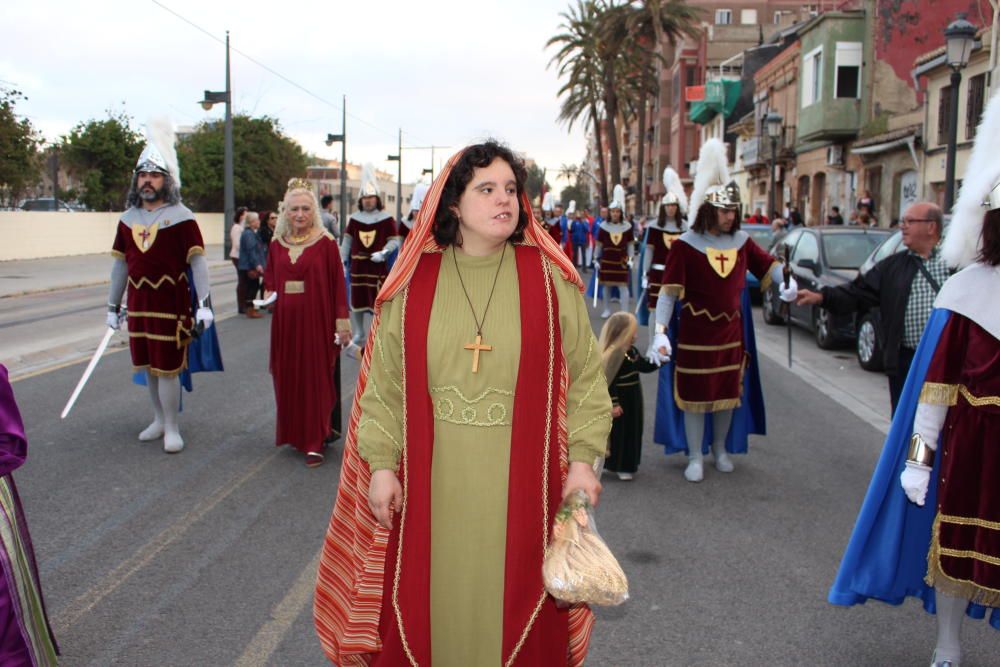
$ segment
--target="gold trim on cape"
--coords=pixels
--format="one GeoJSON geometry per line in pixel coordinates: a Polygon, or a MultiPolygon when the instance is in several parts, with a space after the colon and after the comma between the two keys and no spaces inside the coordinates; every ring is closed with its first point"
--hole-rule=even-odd
{"type": "Polygon", "coordinates": [[[942,522],[966,525],[978,525],[983,520],[943,515],[939,512],[934,521],[930,549],[928,555],[928,571],[924,581],[939,591],[952,596],[962,598],[983,606],[1000,607],[1000,590],[980,585],[971,580],[954,578],[947,574],[941,566],[941,557],[969,558],[1000,567],[1000,559],[973,551],[942,548],[940,541],[940,526],[942,522]]]}

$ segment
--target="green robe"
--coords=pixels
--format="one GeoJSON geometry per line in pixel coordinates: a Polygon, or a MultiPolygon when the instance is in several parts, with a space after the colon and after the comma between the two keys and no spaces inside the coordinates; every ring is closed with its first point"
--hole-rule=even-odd
{"type": "MultiPolygon", "coordinates": [[[[431,504],[431,637],[434,666],[500,665],[511,422],[521,343],[519,288],[514,249],[508,245],[482,332],[484,345],[492,345],[494,350],[481,353],[478,373],[471,373],[473,353],[463,347],[475,341],[476,323],[460,281],[455,259],[477,316],[481,319],[493,285],[501,253],[477,258],[447,249],[442,260],[429,323],[427,346],[429,390],[434,412],[434,438],[431,504]]],[[[567,397],[567,426],[570,460],[593,464],[604,456],[610,424],[611,405],[597,345],[579,288],[561,278],[557,268],[553,269],[562,340],[570,381],[567,397]]],[[[366,387],[361,399],[362,413],[357,433],[359,452],[373,470],[398,468],[403,436],[401,382],[402,298],[384,303],[366,387]]],[[[407,339],[407,346],[424,343],[407,339]]]]}

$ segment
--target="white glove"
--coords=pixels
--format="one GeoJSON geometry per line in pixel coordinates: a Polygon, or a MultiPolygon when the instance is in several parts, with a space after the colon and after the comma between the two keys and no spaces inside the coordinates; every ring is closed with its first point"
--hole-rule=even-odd
{"type": "Polygon", "coordinates": [[[910,501],[920,506],[924,505],[929,486],[931,468],[911,461],[906,461],[905,467],[900,476],[900,483],[906,495],[910,501]]]}
{"type": "Polygon", "coordinates": [[[385,260],[385,254],[381,251],[377,251],[370,256],[371,261],[378,263],[383,263],[385,260]]]}
{"type": "Polygon", "coordinates": [[[649,285],[649,283],[648,276],[643,276],[641,285],[642,289],[648,289],[649,285]]]}
{"type": "Polygon", "coordinates": [[[195,319],[196,324],[204,324],[204,328],[207,329],[212,326],[214,319],[214,315],[210,307],[205,306],[197,308],[195,319]]]}
{"type": "Polygon", "coordinates": [[[790,304],[796,300],[798,292],[798,286],[794,276],[789,276],[789,284],[787,288],[784,286],[784,282],[781,283],[779,289],[779,296],[782,301],[790,304]]]}
{"type": "Polygon", "coordinates": [[[594,268],[600,268],[600,258],[594,258],[593,263],[594,268]]]}
{"type": "Polygon", "coordinates": [[[121,319],[119,314],[114,312],[108,311],[107,313],[106,322],[107,326],[115,330],[119,330],[121,325],[121,319]]]}
{"type": "Polygon", "coordinates": [[[647,354],[647,359],[658,366],[670,360],[672,353],[672,347],[666,333],[655,333],[647,354]],[[664,353],[661,349],[666,351],[664,353]]]}

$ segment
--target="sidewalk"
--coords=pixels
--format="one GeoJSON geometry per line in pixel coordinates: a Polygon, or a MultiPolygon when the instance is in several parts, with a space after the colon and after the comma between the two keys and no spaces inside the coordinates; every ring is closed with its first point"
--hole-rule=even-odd
{"type": "MultiPolygon", "coordinates": [[[[109,252],[89,255],[27,260],[16,260],[0,262],[0,299],[34,293],[79,287],[106,284],[110,279],[111,259],[109,252]]],[[[206,254],[210,269],[231,263],[228,259],[223,259],[223,247],[220,243],[206,246],[206,254]]]]}

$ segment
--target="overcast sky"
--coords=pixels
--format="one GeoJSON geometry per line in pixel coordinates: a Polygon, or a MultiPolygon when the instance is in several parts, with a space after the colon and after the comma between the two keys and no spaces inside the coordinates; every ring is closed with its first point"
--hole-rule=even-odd
{"type": "Polygon", "coordinates": [[[558,82],[554,69],[546,69],[551,53],[544,44],[556,31],[569,0],[434,0],[410,2],[375,0],[282,3],[220,0],[100,0],[91,3],[59,0],[3,0],[3,47],[0,51],[0,80],[30,97],[16,106],[49,140],[60,136],[81,120],[106,118],[106,109],[124,109],[140,127],[151,117],[164,114],[181,126],[224,115],[221,105],[206,113],[196,104],[205,89],[224,90],[224,34],[231,31],[234,111],[277,118],[286,133],[320,157],[340,158],[340,147],[324,145],[327,132],[340,133],[342,95],[347,95],[348,161],[369,162],[390,172],[397,168],[384,157],[396,152],[397,128],[403,128],[404,181],[413,181],[431,161],[430,151],[405,151],[405,146],[449,146],[437,152],[439,163],[458,147],[487,136],[499,137],[548,168],[550,184],[560,164],[581,162],[585,150],[582,130],[576,124],[572,133],[556,123],[558,82]],[[235,51],[241,51],[281,75],[270,72],[235,51]]]}

